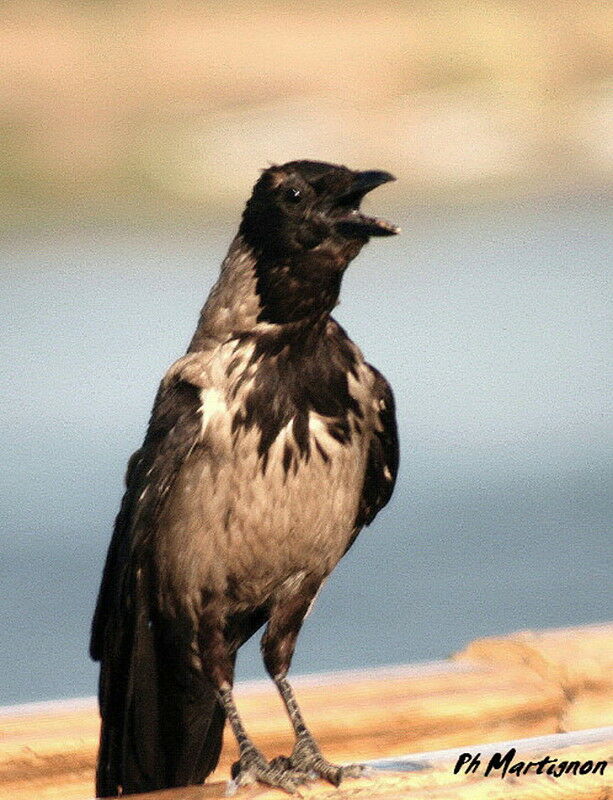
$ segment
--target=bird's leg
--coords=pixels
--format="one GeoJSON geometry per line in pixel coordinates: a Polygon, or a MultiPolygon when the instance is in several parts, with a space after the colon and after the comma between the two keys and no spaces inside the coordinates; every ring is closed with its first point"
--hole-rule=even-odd
{"type": "Polygon", "coordinates": [[[296,736],[295,746],[289,759],[279,758],[274,762],[285,762],[294,769],[325,779],[338,786],[344,777],[356,777],[362,774],[365,769],[359,765],[340,766],[327,761],[323,756],[301,713],[291,686],[286,677],[294,651],[296,640],[304,618],[315,596],[320,582],[310,587],[310,592],[305,585],[299,595],[286,598],[274,605],[261,645],[265,665],[267,670],[277,687],[285,706],[296,736]]]}
{"type": "Polygon", "coordinates": [[[285,705],[296,736],[296,742],[289,762],[294,769],[324,778],[337,787],[344,777],[358,777],[364,773],[365,768],[357,764],[342,766],[334,764],[324,758],[312,734],[309,730],[304,721],[291,686],[285,675],[277,675],[274,680],[285,705]]]}
{"type": "Polygon", "coordinates": [[[243,724],[234,700],[232,688],[234,668],[233,658],[221,625],[208,623],[202,620],[200,627],[200,663],[204,672],[214,685],[236,739],[239,751],[239,759],[232,767],[232,777],[236,787],[259,781],[292,793],[307,780],[306,774],[296,769],[290,768],[275,761],[269,763],[250,738],[243,724]]]}

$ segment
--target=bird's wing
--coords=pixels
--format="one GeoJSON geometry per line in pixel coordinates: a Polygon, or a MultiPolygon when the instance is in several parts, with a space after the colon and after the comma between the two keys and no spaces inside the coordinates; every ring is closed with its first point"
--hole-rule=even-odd
{"type": "Polygon", "coordinates": [[[143,787],[143,791],[161,786],[202,782],[218,761],[225,716],[212,688],[185,663],[184,654],[189,652],[192,631],[178,619],[166,626],[156,612],[156,578],[149,541],[183,465],[203,446],[201,417],[203,379],[202,354],[193,354],[170,368],[159,389],[143,446],[131,457],[126,478],[126,489],[108,553],[92,628],[90,651],[93,658],[101,661],[99,696],[102,723],[97,774],[97,796],[115,796],[121,787],[143,787]]]}
{"type": "Polygon", "coordinates": [[[90,650],[92,658],[99,660],[102,656],[105,630],[110,615],[130,600],[126,595],[128,588],[127,574],[136,547],[143,543],[137,540],[152,529],[182,465],[193,450],[201,444],[201,387],[185,377],[191,372],[178,362],[169,371],[160,385],[143,445],[130,459],[126,476],[126,488],[108,552],[92,627],[90,650]]]}
{"type": "Polygon", "coordinates": [[[378,513],[388,502],[392,494],[396,480],[399,462],[399,448],[394,397],[390,386],[381,373],[372,366],[368,365],[374,376],[372,395],[375,412],[375,425],[370,440],[366,470],[353,533],[350,546],[362,527],[370,524],[378,513]]]}

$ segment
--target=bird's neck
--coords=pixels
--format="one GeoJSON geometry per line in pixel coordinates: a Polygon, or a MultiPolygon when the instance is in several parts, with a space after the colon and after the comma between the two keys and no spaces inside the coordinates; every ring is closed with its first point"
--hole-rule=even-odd
{"type": "Polygon", "coordinates": [[[233,336],[260,332],[288,343],[295,340],[316,338],[324,332],[330,313],[338,301],[342,270],[331,270],[325,260],[326,254],[310,255],[308,260],[264,259],[253,251],[239,235],[234,240],[222,265],[220,274],[201,312],[199,322],[187,352],[206,349],[233,336]]]}
{"type": "Polygon", "coordinates": [[[288,256],[259,256],[255,262],[256,286],[261,308],[257,321],[283,325],[314,321],[331,312],[337,303],[340,290],[343,271],[332,266],[326,252],[305,251],[288,256]]]}

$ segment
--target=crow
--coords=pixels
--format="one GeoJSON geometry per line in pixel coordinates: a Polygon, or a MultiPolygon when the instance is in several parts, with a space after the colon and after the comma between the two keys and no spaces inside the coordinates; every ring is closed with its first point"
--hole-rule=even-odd
{"type": "Polygon", "coordinates": [[[385,171],[356,171],[322,162],[299,160],[265,169],[256,184],[217,280],[205,304],[187,354],[173,364],[161,381],[142,447],[129,459],[125,490],[106,559],[92,627],[90,653],[100,663],[99,702],[102,721],[96,780],[98,798],[202,783],[218,762],[226,718],[238,742],[239,758],[231,770],[236,785],[259,781],[293,792],[302,783],[318,775],[338,786],[343,776],[359,774],[360,766],[339,767],[325,760],[304,721],[286,676],[301,626],[325,578],[392,495],[399,457],[394,401],[390,386],[331,316],[346,267],[372,236],[391,236],[400,229],[359,210],[365,193],[395,178],[385,171]],[[291,755],[267,761],[248,736],[232,696],[233,675],[238,648],[265,624],[261,645],[264,664],[287,709],[297,739],[291,755]]]}

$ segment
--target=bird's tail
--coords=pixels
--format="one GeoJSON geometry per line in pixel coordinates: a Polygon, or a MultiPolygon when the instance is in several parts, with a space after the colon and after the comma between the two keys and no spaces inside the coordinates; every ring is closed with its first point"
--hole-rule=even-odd
{"type": "Polygon", "coordinates": [[[188,663],[190,651],[187,626],[174,619],[172,626],[151,618],[147,582],[140,568],[132,584],[130,608],[109,613],[104,626],[100,652],[92,645],[93,655],[101,660],[99,697],[102,722],[96,781],[96,797],[108,797],[201,783],[217,764],[221,748],[225,715],[211,684],[188,663]]]}

